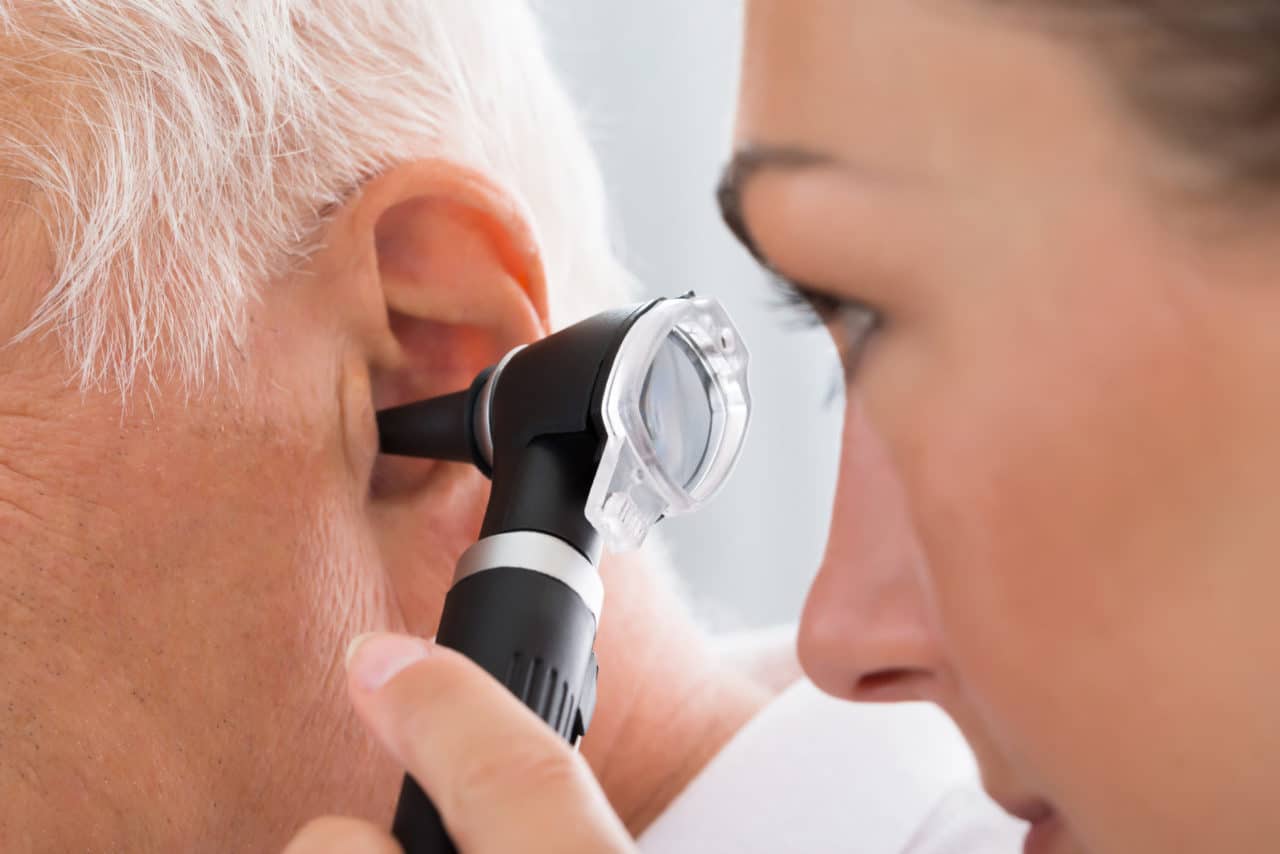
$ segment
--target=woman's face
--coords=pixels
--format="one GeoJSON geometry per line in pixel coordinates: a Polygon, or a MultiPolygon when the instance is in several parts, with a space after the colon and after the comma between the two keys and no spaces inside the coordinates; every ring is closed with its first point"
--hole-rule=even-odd
{"type": "Polygon", "coordinates": [[[930,0],[750,0],[737,143],[750,153],[736,172],[743,228],[775,271],[831,298],[866,303],[879,320],[859,355],[857,303],[826,312],[837,341],[853,362],[840,486],[829,551],[806,610],[800,650],[810,675],[831,694],[859,700],[936,699],[958,720],[979,755],[987,788],[1004,807],[1036,823],[1034,850],[1135,852],[1272,850],[1280,822],[1275,796],[1280,746],[1280,632],[1273,617],[1280,595],[1280,298],[1276,241],[1192,206],[1173,189],[1200,176],[1198,165],[1160,142],[1134,115],[1090,53],[1010,15],[1007,4],[930,0]]]}

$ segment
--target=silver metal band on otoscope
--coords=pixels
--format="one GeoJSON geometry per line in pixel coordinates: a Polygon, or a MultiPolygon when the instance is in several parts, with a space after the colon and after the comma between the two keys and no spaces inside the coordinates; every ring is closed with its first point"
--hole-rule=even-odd
{"type": "Polygon", "coordinates": [[[455,584],[473,575],[494,568],[514,568],[530,570],[557,579],[576,592],[599,623],[604,597],[604,587],[596,566],[573,547],[558,537],[538,532],[522,531],[494,535],[481,540],[469,548],[459,560],[454,579],[455,584]]]}
{"type": "Polygon", "coordinates": [[[492,467],[494,452],[492,434],[492,401],[497,384],[504,370],[510,362],[526,345],[522,345],[508,352],[494,369],[477,398],[475,416],[476,440],[486,464],[492,467]]]}

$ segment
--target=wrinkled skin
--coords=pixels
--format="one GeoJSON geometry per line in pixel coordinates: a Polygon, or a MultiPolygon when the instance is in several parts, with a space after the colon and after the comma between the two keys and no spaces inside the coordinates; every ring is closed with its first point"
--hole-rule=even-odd
{"type": "MultiPolygon", "coordinates": [[[[190,397],[161,363],[153,382],[122,401],[118,391],[75,391],[59,338],[46,335],[0,351],[0,501],[0,732],[5,746],[0,768],[0,846],[7,850],[276,851],[307,819],[329,812],[388,823],[403,772],[355,719],[347,696],[342,655],[352,637],[369,630],[404,630],[430,637],[457,557],[477,534],[488,483],[469,466],[377,458],[374,409],[462,388],[506,351],[546,333],[546,289],[536,242],[512,200],[481,176],[448,162],[428,160],[400,165],[370,180],[329,220],[322,250],[293,276],[267,284],[250,307],[246,336],[234,349],[229,373],[190,397]]],[[[604,677],[597,720],[584,747],[614,805],[634,832],[644,827],[759,704],[754,688],[721,672],[677,601],[640,562],[608,570],[609,597],[598,646],[604,677]],[[635,704],[656,682],[687,702],[661,719],[635,704]],[[661,733],[657,746],[632,732],[661,733]]],[[[22,328],[49,274],[51,257],[34,214],[9,220],[0,333],[5,341],[22,328]]]]}

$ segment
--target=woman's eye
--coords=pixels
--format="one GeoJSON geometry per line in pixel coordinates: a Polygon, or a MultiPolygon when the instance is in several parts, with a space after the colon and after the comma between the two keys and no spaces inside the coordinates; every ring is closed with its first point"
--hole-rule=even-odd
{"type": "Polygon", "coordinates": [[[773,282],[779,296],[780,309],[790,314],[801,327],[825,326],[831,333],[843,366],[845,383],[854,381],[858,366],[869,342],[882,324],[881,314],[861,301],[841,298],[793,282],[784,278],[775,276],[773,282]]]}
{"type": "Polygon", "coordinates": [[[832,332],[846,376],[846,382],[852,383],[856,376],[867,347],[882,324],[882,316],[874,310],[861,303],[843,303],[839,307],[832,319],[827,325],[832,332]]]}

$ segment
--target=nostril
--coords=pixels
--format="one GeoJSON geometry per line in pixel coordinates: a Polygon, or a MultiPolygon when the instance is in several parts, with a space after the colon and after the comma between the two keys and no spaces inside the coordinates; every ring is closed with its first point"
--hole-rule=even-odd
{"type": "Polygon", "coordinates": [[[854,687],[854,700],[861,702],[899,702],[923,699],[921,681],[927,678],[927,674],[922,671],[904,668],[893,668],[873,672],[859,678],[854,687]]]}

